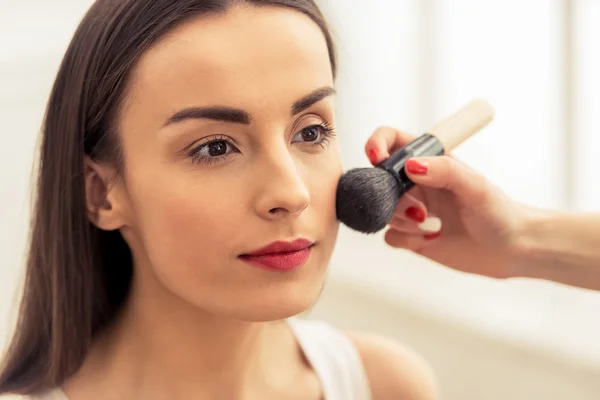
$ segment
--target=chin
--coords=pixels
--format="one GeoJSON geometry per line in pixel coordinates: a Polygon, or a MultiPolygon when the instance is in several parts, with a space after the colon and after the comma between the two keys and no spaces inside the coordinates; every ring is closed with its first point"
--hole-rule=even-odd
{"type": "Polygon", "coordinates": [[[243,305],[238,303],[239,307],[235,310],[232,310],[235,315],[231,315],[232,318],[252,322],[264,322],[281,320],[296,316],[303,313],[312,307],[319,297],[323,286],[322,281],[320,284],[314,285],[308,288],[303,285],[299,285],[293,288],[280,287],[268,293],[264,293],[260,298],[255,298],[243,303],[243,305]]]}

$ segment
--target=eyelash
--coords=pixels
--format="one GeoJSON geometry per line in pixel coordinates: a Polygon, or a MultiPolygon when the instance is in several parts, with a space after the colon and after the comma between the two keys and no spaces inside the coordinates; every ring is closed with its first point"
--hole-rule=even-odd
{"type": "MultiPolygon", "coordinates": [[[[211,165],[220,161],[228,157],[229,154],[214,156],[206,156],[200,155],[200,152],[212,144],[217,143],[224,143],[231,148],[233,148],[233,152],[240,152],[231,141],[225,136],[220,135],[212,138],[207,139],[190,151],[189,155],[193,163],[198,164],[211,165]]],[[[335,128],[329,123],[323,120],[323,122],[307,126],[296,133],[294,136],[311,128],[318,128],[321,135],[319,139],[313,142],[304,142],[316,146],[320,146],[323,150],[336,135],[335,128]]]]}
{"type": "Polygon", "coordinates": [[[215,137],[209,138],[202,141],[199,145],[195,147],[190,151],[189,155],[193,163],[197,164],[201,164],[210,165],[215,163],[228,156],[225,155],[221,156],[210,156],[208,157],[200,155],[200,151],[206,148],[212,144],[221,142],[226,143],[226,145],[234,148],[237,153],[238,151],[236,147],[235,147],[227,137],[221,135],[215,137]]]}

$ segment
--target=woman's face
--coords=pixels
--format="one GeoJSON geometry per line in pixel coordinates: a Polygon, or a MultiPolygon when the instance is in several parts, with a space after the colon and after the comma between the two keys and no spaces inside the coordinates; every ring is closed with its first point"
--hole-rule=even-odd
{"type": "Polygon", "coordinates": [[[334,127],[333,79],[326,42],[318,26],[301,13],[281,8],[238,6],[224,14],[191,20],[170,33],[144,55],[134,71],[120,119],[119,128],[125,159],[123,192],[126,203],[122,231],[134,254],[138,284],[160,289],[213,314],[248,320],[270,320],[288,317],[303,311],[315,301],[322,287],[338,229],[335,213],[335,189],[342,170],[336,140],[329,130],[334,127]],[[309,249],[286,257],[267,256],[249,259],[244,256],[277,241],[289,242],[301,238],[315,244],[309,249]],[[274,263],[282,267],[300,266],[289,269],[270,269],[274,263]]]}

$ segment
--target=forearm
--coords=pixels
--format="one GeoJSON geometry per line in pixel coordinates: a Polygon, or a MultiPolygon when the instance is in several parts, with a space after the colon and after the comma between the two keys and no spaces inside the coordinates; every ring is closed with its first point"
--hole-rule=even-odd
{"type": "Polygon", "coordinates": [[[515,274],[519,276],[544,279],[589,289],[600,290],[600,214],[580,213],[535,212],[525,223],[523,231],[519,236],[519,247],[515,274]]]}

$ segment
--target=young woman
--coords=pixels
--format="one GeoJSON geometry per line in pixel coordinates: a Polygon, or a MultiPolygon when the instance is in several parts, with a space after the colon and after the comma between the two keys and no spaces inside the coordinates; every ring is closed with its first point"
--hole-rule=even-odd
{"type": "Polygon", "coordinates": [[[335,189],[342,170],[335,134],[334,80],[336,68],[333,44],[323,17],[312,0],[98,0],[89,10],[71,41],[52,90],[44,123],[36,202],[24,293],[17,330],[0,373],[0,394],[15,393],[45,399],[93,400],[100,399],[299,399],[307,400],[434,399],[435,391],[429,370],[421,359],[394,342],[367,335],[341,333],[324,324],[289,319],[311,307],[321,291],[338,229],[335,213],[335,189]]]}

